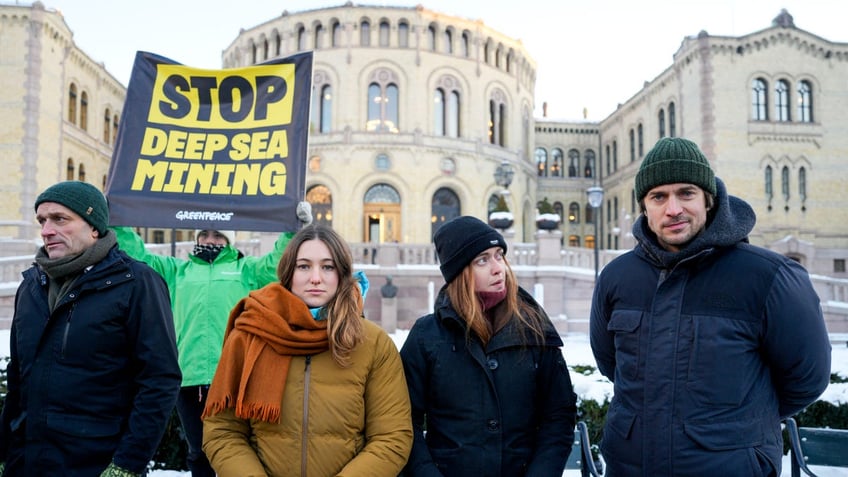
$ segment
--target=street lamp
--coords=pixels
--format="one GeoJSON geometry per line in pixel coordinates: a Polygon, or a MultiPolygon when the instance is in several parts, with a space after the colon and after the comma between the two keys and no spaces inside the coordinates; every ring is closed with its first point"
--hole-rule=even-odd
{"type": "Polygon", "coordinates": [[[508,193],[507,189],[512,182],[515,172],[513,167],[507,160],[503,160],[499,166],[495,169],[494,177],[496,184],[504,188],[504,191],[501,193],[508,193]]]}
{"type": "Polygon", "coordinates": [[[599,271],[599,249],[598,224],[599,220],[598,213],[603,201],[604,191],[602,187],[596,186],[591,186],[586,191],[589,203],[593,210],[594,234],[594,255],[595,283],[597,282],[599,271]]]}

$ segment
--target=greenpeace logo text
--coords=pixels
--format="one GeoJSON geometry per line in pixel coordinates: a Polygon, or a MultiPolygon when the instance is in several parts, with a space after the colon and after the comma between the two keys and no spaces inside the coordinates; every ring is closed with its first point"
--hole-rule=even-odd
{"type": "Polygon", "coordinates": [[[176,219],[181,220],[221,221],[222,222],[229,222],[234,214],[233,212],[223,212],[201,211],[178,211],[176,214],[176,219]]]}

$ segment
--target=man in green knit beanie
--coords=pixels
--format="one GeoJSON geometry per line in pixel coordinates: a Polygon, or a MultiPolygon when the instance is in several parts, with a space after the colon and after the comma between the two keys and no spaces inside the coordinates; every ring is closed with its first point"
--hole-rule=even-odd
{"type": "Polygon", "coordinates": [[[590,341],[599,370],[614,383],[614,397],[610,404],[600,446],[607,465],[606,477],[641,475],[689,477],[709,475],[780,475],[783,449],[780,423],[815,401],[826,388],[830,377],[830,345],[819,301],[806,270],[796,261],[747,242],[756,221],[751,205],[728,194],[723,182],[716,176],[707,157],[694,142],[681,138],[661,138],[645,157],[635,179],[635,194],[642,210],[632,229],[638,245],[605,266],[595,287],[590,318],[590,341]]]}
{"type": "Polygon", "coordinates": [[[178,395],[181,378],[169,295],[164,280],[146,264],[132,259],[118,248],[115,236],[108,228],[109,210],[105,197],[94,185],[79,181],[65,181],[49,187],[38,196],[34,206],[43,246],[36,251],[34,266],[24,271],[16,296],[10,335],[10,360],[7,367],[7,391],[0,421],[0,475],[7,477],[54,477],[76,476],[131,477],[144,475],[166,427],[178,395]]]}

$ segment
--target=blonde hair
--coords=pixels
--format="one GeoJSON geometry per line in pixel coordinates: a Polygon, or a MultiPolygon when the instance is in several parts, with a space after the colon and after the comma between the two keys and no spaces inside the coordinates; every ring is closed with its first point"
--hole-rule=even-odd
{"type": "MultiPolygon", "coordinates": [[[[468,333],[474,332],[485,346],[493,336],[494,331],[490,322],[485,316],[475,288],[475,280],[471,262],[469,263],[454,280],[449,283],[446,288],[446,294],[453,308],[466,323],[468,333]]],[[[530,329],[538,342],[542,342],[544,338],[544,316],[540,310],[519,299],[517,279],[512,270],[506,257],[504,256],[504,270],[506,289],[506,295],[504,299],[504,308],[510,320],[517,319],[521,324],[530,329]]]]}
{"type": "Polygon", "coordinates": [[[297,254],[301,245],[306,241],[321,240],[329,250],[338,274],[339,282],[335,296],[323,307],[327,326],[329,348],[336,363],[343,367],[348,367],[350,354],[363,337],[363,299],[357,280],[353,275],[353,262],[349,247],[339,234],[329,227],[314,223],[304,227],[294,236],[286,247],[277,268],[277,275],[281,283],[286,289],[291,290],[291,281],[296,268],[297,254]]]}

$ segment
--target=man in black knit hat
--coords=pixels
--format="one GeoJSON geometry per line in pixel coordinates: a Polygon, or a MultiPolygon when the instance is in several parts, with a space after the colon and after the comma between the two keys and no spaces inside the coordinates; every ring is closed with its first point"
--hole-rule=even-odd
{"type": "Polygon", "coordinates": [[[638,246],[605,266],[594,291],[590,323],[591,345],[600,371],[614,383],[614,394],[607,416],[600,448],[607,464],[606,477],[629,476],[780,475],[782,453],[781,420],[798,412],[817,399],[830,382],[830,345],[819,302],[806,270],[796,261],[748,243],[748,235],[755,225],[755,215],[749,204],[728,194],[722,181],[716,177],[707,159],[695,143],[683,138],[662,138],[646,156],[635,179],[635,191],[642,213],[632,227],[638,246]]]}
{"type": "Polygon", "coordinates": [[[25,271],[16,295],[7,378],[8,390],[0,421],[0,474],[6,477],[27,476],[79,476],[130,477],[144,474],[165,430],[179,390],[181,375],[177,360],[175,335],[168,291],[162,278],[144,263],[131,259],[117,247],[114,233],[108,231],[109,211],[104,195],[90,183],[69,180],[49,187],[36,198],[35,211],[44,244],[35,255],[35,264],[25,271]]]}

